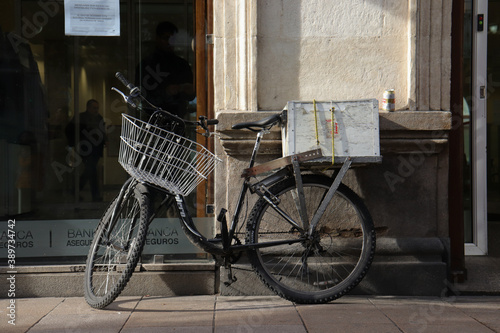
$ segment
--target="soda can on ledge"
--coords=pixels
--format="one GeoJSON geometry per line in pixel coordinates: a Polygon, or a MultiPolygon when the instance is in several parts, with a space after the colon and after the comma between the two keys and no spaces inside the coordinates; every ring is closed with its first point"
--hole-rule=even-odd
{"type": "Polygon", "coordinates": [[[390,89],[385,91],[384,91],[383,95],[382,104],[382,110],[387,111],[395,111],[395,91],[394,89],[390,89]]]}

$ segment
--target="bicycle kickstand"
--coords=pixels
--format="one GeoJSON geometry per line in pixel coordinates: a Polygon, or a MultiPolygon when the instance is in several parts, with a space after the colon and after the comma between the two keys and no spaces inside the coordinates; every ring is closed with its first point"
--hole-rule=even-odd
{"type": "MultiPolygon", "coordinates": [[[[227,209],[222,208],[217,218],[217,219],[221,224],[221,231],[222,243],[224,252],[228,251],[230,246],[231,240],[229,237],[227,222],[226,215],[227,209]]],[[[224,255],[224,266],[227,271],[227,279],[229,280],[223,283],[228,286],[237,281],[237,278],[233,275],[232,270],[231,263],[229,258],[229,254],[224,255]]]]}
{"type": "Polygon", "coordinates": [[[226,281],[223,283],[227,286],[229,286],[233,283],[237,281],[237,279],[235,275],[233,275],[232,270],[232,268],[231,263],[226,263],[225,267],[227,271],[227,281],[226,281]]]}

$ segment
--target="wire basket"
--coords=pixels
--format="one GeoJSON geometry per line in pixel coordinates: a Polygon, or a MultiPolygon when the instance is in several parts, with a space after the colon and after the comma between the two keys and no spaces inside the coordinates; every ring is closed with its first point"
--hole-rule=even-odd
{"type": "Polygon", "coordinates": [[[186,196],[194,190],[196,186],[207,178],[220,160],[203,146],[195,142],[156,126],[122,113],[122,127],[119,157],[119,162],[126,171],[133,177],[141,181],[156,185],[167,190],[172,193],[186,196]]]}

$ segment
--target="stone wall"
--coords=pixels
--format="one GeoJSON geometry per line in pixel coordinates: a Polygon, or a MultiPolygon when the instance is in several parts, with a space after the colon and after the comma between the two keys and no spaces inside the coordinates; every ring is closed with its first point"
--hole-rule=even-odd
{"type": "MultiPolygon", "coordinates": [[[[450,112],[451,16],[451,0],[407,1],[375,0],[310,0],[306,1],[294,0],[214,0],[215,74],[215,109],[220,122],[220,139],[216,145],[216,153],[225,161],[216,171],[216,210],[226,206],[232,212],[242,169],[246,167],[254,134],[243,131],[232,131],[229,126],[240,121],[257,120],[282,109],[289,100],[345,100],[375,98],[381,100],[383,91],[389,88],[396,89],[396,113],[380,113],[380,139],[383,162],[378,165],[350,170],[345,180],[364,200],[372,214],[378,231],[377,257],[372,270],[357,291],[386,294],[440,294],[446,284],[448,259],[448,133],[452,124],[450,112]]],[[[281,157],[280,132],[272,132],[263,143],[264,153],[258,162],[281,157]]],[[[250,289],[244,285],[255,286],[249,274],[241,273],[244,277],[229,288],[222,288],[222,293],[235,294],[262,293],[261,289],[250,289]]],[[[243,265],[243,273],[249,268],[243,265]]]]}
{"type": "Polygon", "coordinates": [[[283,106],[283,101],[294,100],[345,100],[371,98],[380,98],[385,89],[396,88],[398,109],[406,108],[408,39],[407,33],[408,19],[408,3],[404,1],[334,1],[324,0],[302,1],[278,1],[268,0],[258,2],[258,96],[259,108],[267,110],[276,110],[283,106]]]}
{"type": "Polygon", "coordinates": [[[408,1],[376,0],[310,0],[306,1],[294,0],[214,0],[215,80],[215,110],[220,113],[229,110],[249,111],[266,110],[279,110],[290,100],[346,100],[368,98],[381,99],[384,90],[391,88],[396,89],[396,110],[449,110],[451,54],[451,0],[408,1]]]}

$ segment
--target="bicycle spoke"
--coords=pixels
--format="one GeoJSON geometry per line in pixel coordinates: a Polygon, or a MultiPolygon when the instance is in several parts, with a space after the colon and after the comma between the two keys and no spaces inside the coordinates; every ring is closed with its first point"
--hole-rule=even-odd
{"type": "Polygon", "coordinates": [[[94,236],[94,240],[89,253],[85,276],[85,297],[90,306],[102,308],[112,302],[124,288],[137,264],[140,252],[144,243],[149,215],[148,202],[146,197],[134,195],[135,191],[127,190],[123,200],[115,199],[101,220],[94,236]],[[110,220],[115,210],[117,213],[113,221],[110,220]],[[117,203],[121,206],[115,209],[117,203]]]}
{"type": "MultiPolygon", "coordinates": [[[[370,264],[373,247],[365,248],[364,242],[374,242],[373,226],[370,220],[365,220],[366,212],[362,215],[359,211],[360,202],[352,203],[359,198],[342,184],[327,205],[324,201],[333,180],[322,176],[306,175],[304,179],[304,193],[306,200],[308,217],[310,221],[320,207],[325,210],[309,237],[305,231],[294,230],[287,221],[263,200],[258,201],[251,213],[248,225],[248,241],[255,243],[301,239],[300,242],[272,247],[258,248],[249,252],[249,258],[263,280],[283,297],[299,302],[320,302],[334,299],[357,284],[366,270],[361,268],[370,264]]],[[[294,221],[301,221],[303,218],[298,210],[294,180],[279,182],[270,190],[279,200],[279,208],[294,221]]]]}

